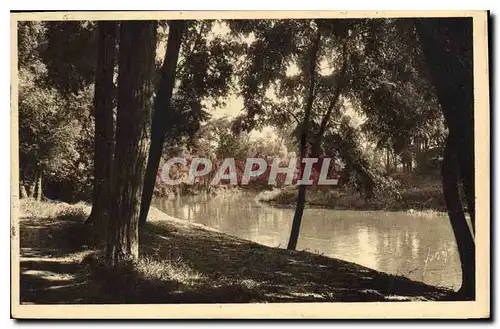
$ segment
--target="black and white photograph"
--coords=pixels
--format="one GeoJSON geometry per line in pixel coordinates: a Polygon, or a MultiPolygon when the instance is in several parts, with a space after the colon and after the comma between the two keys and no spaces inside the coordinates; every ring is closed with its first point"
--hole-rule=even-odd
{"type": "Polygon", "coordinates": [[[11,190],[12,316],[16,318],[292,318],[381,317],[486,318],[490,311],[490,164],[488,46],[488,12],[197,12],[79,12],[11,13],[12,54],[11,101],[11,190]]]}

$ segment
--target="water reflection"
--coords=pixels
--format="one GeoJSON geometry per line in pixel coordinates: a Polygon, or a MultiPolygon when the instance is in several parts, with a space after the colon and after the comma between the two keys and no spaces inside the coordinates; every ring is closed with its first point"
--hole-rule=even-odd
{"type": "MultiPolygon", "coordinates": [[[[401,275],[430,284],[454,288],[458,288],[461,280],[460,266],[452,231],[447,217],[443,216],[424,217],[403,212],[360,211],[343,211],[305,208],[297,249],[309,251],[357,263],[384,272],[401,275]]],[[[226,233],[273,247],[286,247],[290,231],[294,209],[279,209],[256,202],[252,194],[243,194],[237,196],[225,197],[189,196],[174,200],[158,199],[154,201],[156,207],[172,216],[212,227],[226,233]]]]}

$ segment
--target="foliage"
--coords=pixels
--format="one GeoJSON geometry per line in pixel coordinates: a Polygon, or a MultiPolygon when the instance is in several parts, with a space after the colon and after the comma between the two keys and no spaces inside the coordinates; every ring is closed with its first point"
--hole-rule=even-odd
{"type": "Polygon", "coordinates": [[[247,48],[244,65],[241,70],[240,93],[244,99],[245,113],[239,117],[235,127],[240,130],[248,130],[268,124],[281,128],[289,126],[295,127],[293,134],[297,139],[301,124],[305,119],[304,107],[310,74],[307,66],[311,45],[316,35],[320,36],[319,56],[316,62],[316,76],[310,127],[307,139],[310,150],[323,133],[337,137],[323,140],[321,147],[326,154],[339,156],[352,176],[356,186],[365,189],[367,196],[373,195],[374,188],[391,188],[391,184],[382,178],[375,164],[371,163],[360,149],[367,142],[375,143],[377,150],[388,145],[405,163],[415,158],[417,137],[426,141],[425,145],[429,148],[441,142],[445,130],[433,87],[429,84],[420,48],[417,42],[412,20],[398,19],[317,20],[289,20],[235,21],[228,23],[234,34],[254,37],[247,48]],[[360,129],[356,128],[357,138],[353,137],[354,124],[346,124],[345,117],[362,119],[360,129]],[[344,147],[334,151],[333,147],[344,147]]]}
{"type": "Polygon", "coordinates": [[[372,198],[378,191],[382,191],[397,194],[397,183],[382,174],[382,173],[372,166],[360,147],[360,131],[352,126],[348,117],[344,117],[336,129],[329,131],[325,137],[325,152],[343,160],[344,167],[341,174],[343,177],[343,184],[347,184],[356,187],[357,190],[364,193],[366,198],[372,198]]]}
{"type": "Polygon", "coordinates": [[[362,126],[363,132],[375,142],[378,148],[389,147],[404,161],[411,161],[419,155],[416,149],[421,147],[416,143],[425,138],[427,147],[442,143],[444,132],[443,118],[438,104],[434,88],[428,81],[427,70],[423,62],[423,56],[421,48],[417,41],[413,20],[403,19],[371,20],[366,38],[360,51],[351,57],[360,73],[354,76],[353,87],[350,91],[350,98],[355,107],[361,110],[366,119],[362,126]]]}
{"type": "MultiPolygon", "coordinates": [[[[188,21],[186,34],[182,41],[180,52],[180,58],[177,68],[176,83],[172,100],[172,110],[168,112],[167,123],[169,127],[166,138],[169,144],[186,143],[200,128],[200,124],[209,119],[208,108],[217,107],[223,105],[231,87],[233,76],[233,59],[239,51],[239,45],[230,38],[222,36],[214,36],[213,31],[220,27],[221,22],[209,20],[202,21],[188,21]]],[[[166,35],[165,27],[161,35],[166,35]]]]}
{"type": "Polygon", "coordinates": [[[97,31],[95,22],[83,21],[55,21],[51,22],[45,22],[46,30],[46,39],[40,53],[41,58],[47,66],[47,79],[50,84],[65,94],[71,93],[75,93],[83,89],[94,81],[97,52],[97,31]]]}
{"type": "MultiPolygon", "coordinates": [[[[287,150],[296,152],[299,126],[304,118],[304,105],[309,79],[308,61],[312,41],[320,33],[320,46],[316,63],[317,77],[307,142],[311,149],[325,122],[325,130],[320,152],[323,156],[336,156],[344,167],[345,179],[370,196],[378,189],[392,189],[391,183],[384,179],[382,161],[387,148],[393,151],[396,161],[416,161],[419,172],[435,171],[445,130],[433,88],[427,81],[427,73],[411,19],[297,20],[217,20],[188,21],[186,34],[182,42],[172,106],[165,123],[168,127],[166,151],[173,147],[188,147],[190,154],[224,157],[229,155],[241,158],[249,154],[279,155],[281,145],[271,145],[268,140],[252,141],[242,132],[269,126],[274,127],[287,150]],[[223,106],[232,90],[243,98],[244,114],[231,123],[210,119],[209,109],[223,106]]],[[[89,181],[92,162],[90,149],[93,143],[91,105],[92,84],[95,66],[95,22],[21,22],[19,26],[20,105],[22,137],[22,163],[27,163],[26,170],[38,162],[54,181],[89,181]]],[[[161,21],[158,30],[160,48],[164,46],[169,29],[168,23],[161,21]]],[[[86,190],[81,185],[77,190],[86,190]]]]}
{"type": "Polygon", "coordinates": [[[19,101],[20,165],[22,184],[32,184],[36,173],[41,171],[47,197],[60,198],[71,201],[89,198],[92,172],[93,120],[91,114],[93,94],[93,85],[89,85],[75,93],[69,94],[64,94],[47,82],[49,71],[39,55],[40,49],[39,45],[44,43],[45,33],[45,27],[38,23],[22,23],[20,28],[19,49],[20,56],[19,67],[19,101]]]}

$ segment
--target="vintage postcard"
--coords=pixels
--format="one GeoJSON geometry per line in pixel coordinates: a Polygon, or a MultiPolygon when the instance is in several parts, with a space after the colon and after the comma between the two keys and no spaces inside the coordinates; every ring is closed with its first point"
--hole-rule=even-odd
{"type": "Polygon", "coordinates": [[[11,12],[11,189],[12,318],[163,318],[282,318],[490,318],[490,121],[488,47],[488,11],[298,12],[218,11],[158,12],[11,12]]]}

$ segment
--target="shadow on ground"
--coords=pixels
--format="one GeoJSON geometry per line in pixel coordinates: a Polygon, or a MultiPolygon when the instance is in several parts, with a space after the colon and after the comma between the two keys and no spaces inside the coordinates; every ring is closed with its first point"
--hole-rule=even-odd
{"type": "Polygon", "coordinates": [[[82,251],[81,226],[84,218],[59,217],[58,219],[44,218],[20,218],[20,298],[22,303],[29,304],[33,303],[40,304],[75,303],[93,302],[101,299],[95,285],[80,262],[88,252],[82,251]]]}
{"type": "Polygon", "coordinates": [[[157,221],[149,223],[142,236],[141,253],[157,259],[182,259],[193,271],[202,273],[203,277],[198,284],[202,286],[203,293],[198,297],[209,303],[213,297],[219,302],[230,302],[237,298],[244,302],[256,301],[271,302],[341,301],[346,302],[368,301],[437,300],[446,299],[451,296],[449,290],[441,289],[412,281],[407,278],[384,274],[356,264],[302,251],[292,251],[268,247],[216,232],[186,225],[175,225],[165,221],[157,221]]]}
{"type": "Polygon", "coordinates": [[[305,252],[291,251],[268,247],[176,220],[152,220],[142,230],[140,250],[141,261],[112,271],[101,265],[99,253],[83,249],[83,218],[58,218],[54,219],[22,218],[20,222],[20,273],[21,302],[26,303],[46,304],[65,303],[222,303],[269,302],[333,302],[449,300],[454,296],[451,291],[430,286],[404,278],[382,273],[351,263],[305,252]]]}

